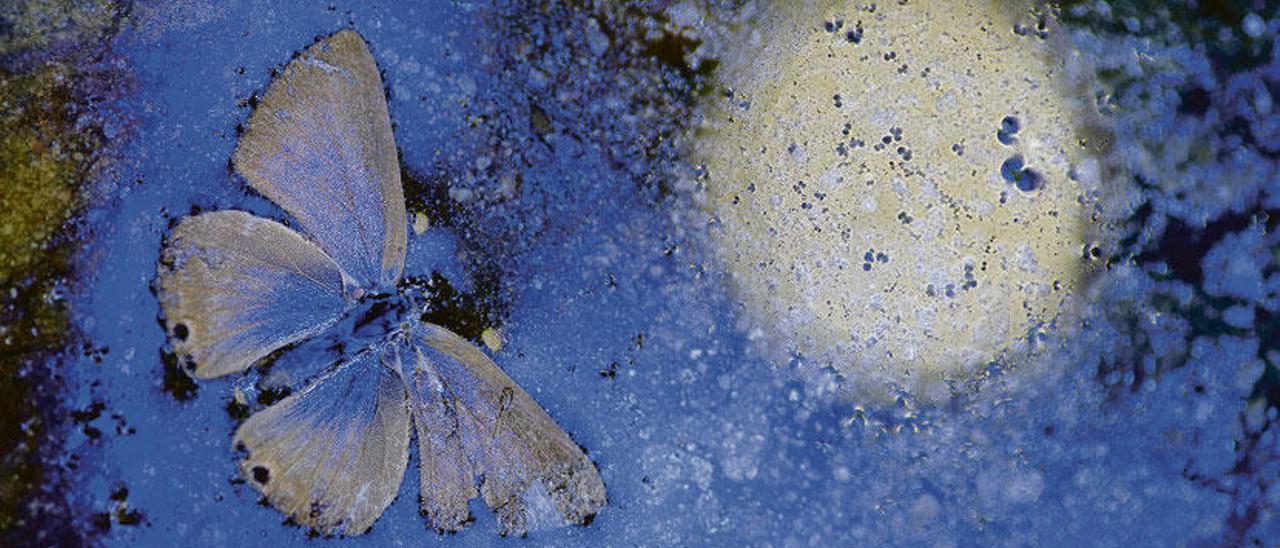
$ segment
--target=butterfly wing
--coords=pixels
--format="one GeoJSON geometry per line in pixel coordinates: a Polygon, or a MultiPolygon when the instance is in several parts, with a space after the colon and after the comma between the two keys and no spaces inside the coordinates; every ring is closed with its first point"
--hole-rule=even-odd
{"type": "Polygon", "coordinates": [[[343,276],[337,265],[318,247],[282,224],[239,211],[219,211],[185,218],[171,233],[158,267],[157,290],[174,351],[195,377],[212,378],[241,371],[271,352],[312,335],[335,322],[348,307],[343,276]]]}
{"type": "Polygon", "coordinates": [[[284,209],[362,288],[393,287],[403,270],[407,235],[406,212],[398,165],[397,153],[379,71],[364,40],[355,31],[343,30],[311,46],[286,66],[282,74],[274,78],[250,119],[233,157],[234,168],[257,190],[284,209]]]}
{"type": "Polygon", "coordinates": [[[467,501],[478,493],[497,514],[504,534],[523,534],[529,530],[587,521],[607,503],[604,485],[593,463],[556,423],[482,351],[446,329],[430,324],[418,325],[411,340],[414,356],[413,371],[405,371],[410,381],[410,398],[420,445],[422,510],[439,530],[457,530],[466,523],[467,501]],[[475,478],[483,478],[477,491],[475,478]]]}
{"type": "Polygon", "coordinates": [[[407,467],[410,417],[404,383],[399,372],[399,359],[392,348],[385,350],[370,348],[336,365],[301,391],[251,416],[238,430],[234,440],[249,453],[241,465],[242,472],[273,506],[300,523],[321,532],[355,535],[365,532],[395,498],[407,467]]]}

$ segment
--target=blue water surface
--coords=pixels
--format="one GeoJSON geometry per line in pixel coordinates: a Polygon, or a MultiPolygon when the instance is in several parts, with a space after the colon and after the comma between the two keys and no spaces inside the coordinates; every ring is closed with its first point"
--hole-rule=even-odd
{"type": "MultiPolygon", "coordinates": [[[[134,74],[137,88],[122,106],[138,123],[121,147],[118,192],[87,214],[95,232],[83,253],[94,258],[75,302],[77,326],[94,345],[111,349],[100,365],[86,356],[72,365],[77,408],[102,400],[110,412],[95,420],[101,439],[72,431],[67,450],[81,456],[73,499],[96,513],[126,507],[142,516],[138,524],[114,522],[101,540],[110,545],[493,545],[604,546],[657,545],[1178,545],[1278,538],[1274,409],[1263,406],[1257,423],[1249,423],[1251,394],[1266,367],[1251,305],[1230,311],[1223,321],[1238,328],[1207,332],[1188,315],[1159,313],[1150,296],[1206,293],[1247,303],[1277,300],[1276,237],[1263,228],[1241,229],[1203,259],[1204,284],[1158,275],[1160,261],[1117,261],[1091,297],[1105,306],[1072,341],[1048,337],[1045,363],[1003,374],[962,403],[933,408],[907,401],[860,407],[793,373],[804,356],[782,364],[766,362],[701,237],[695,208],[636,182],[676,161],[662,154],[625,154],[582,136],[599,129],[601,142],[625,142],[633,137],[610,114],[639,106],[613,103],[617,96],[557,96],[612,74],[593,52],[592,22],[515,16],[518,5],[435,1],[411,2],[191,2],[139,4],[111,48],[134,74]],[[280,209],[249,190],[227,164],[253,99],[296,51],[343,27],[363,34],[382,70],[410,194],[442,196],[450,203],[424,234],[411,234],[407,275],[440,274],[461,291],[474,291],[487,271],[499,279],[494,318],[507,343],[492,356],[590,454],[606,483],[610,502],[591,525],[535,532],[525,539],[500,538],[493,513],[473,500],[474,525],[455,535],[438,535],[418,516],[416,455],[396,499],[368,534],[354,538],[316,538],[269,506],[240,477],[231,438],[239,420],[227,411],[236,387],[254,389],[244,378],[199,381],[188,398],[166,381],[159,307],[152,285],[163,240],[174,221],[197,210],[240,209],[287,221],[280,209]],[[563,47],[563,61],[537,75],[500,53],[541,32],[544,63],[563,47]],[[1180,365],[1135,380],[1144,361],[1183,355],[1180,365]],[[1238,473],[1245,438],[1259,469],[1238,473]],[[512,196],[493,196],[503,176],[520,181],[512,196]],[[534,103],[551,121],[549,129],[530,116],[534,103]],[[1243,532],[1232,519],[1256,509],[1243,532]],[[1119,355],[1136,356],[1125,368],[1107,361],[1119,355]],[[1131,346],[1138,330],[1146,346],[1131,346]],[[513,20],[530,26],[510,33],[513,20]],[[1125,302],[1136,314],[1118,315],[1125,302]]],[[[1275,172],[1238,193],[1275,197],[1275,172]]],[[[1183,128],[1172,105],[1153,106],[1149,118],[1183,128]]],[[[1173,215],[1182,202],[1155,200],[1156,216],[1173,215]]]]}

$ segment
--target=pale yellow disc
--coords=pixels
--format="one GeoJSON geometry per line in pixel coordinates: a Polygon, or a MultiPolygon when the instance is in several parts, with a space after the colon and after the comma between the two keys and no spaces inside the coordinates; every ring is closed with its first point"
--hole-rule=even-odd
{"type": "Polygon", "coordinates": [[[895,386],[937,397],[946,384],[1005,356],[1056,319],[1085,276],[1082,253],[1089,230],[1088,187],[1096,185],[1096,169],[1089,164],[1081,103],[1065,75],[1050,24],[1042,38],[1029,5],[987,0],[944,2],[826,2],[777,2],[756,31],[748,31],[722,62],[720,88],[705,106],[706,123],[692,138],[694,158],[703,166],[706,206],[717,220],[713,236],[751,321],[765,333],[767,343],[779,352],[800,353],[810,363],[830,365],[860,387],[895,386]],[[1002,176],[1002,164],[1016,155],[1040,177],[1038,189],[1025,191],[1002,176]],[[1017,131],[998,136],[1016,118],[1017,131]]]}

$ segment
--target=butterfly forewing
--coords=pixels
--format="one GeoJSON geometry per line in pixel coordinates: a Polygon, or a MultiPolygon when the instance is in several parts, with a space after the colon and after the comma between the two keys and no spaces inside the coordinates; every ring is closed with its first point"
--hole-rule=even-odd
{"type": "Polygon", "coordinates": [[[430,455],[422,459],[422,509],[439,529],[457,529],[465,518],[466,502],[476,494],[475,481],[479,481],[479,493],[497,514],[504,533],[513,534],[569,523],[584,523],[606,503],[605,487],[594,465],[560,427],[482,351],[446,329],[430,324],[415,325],[411,344],[416,345],[412,376],[410,397],[422,453],[430,455]]]}
{"type": "Polygon", "coordinates": [[[343,30],[311,46],[286,66],[283,72],[273,80],[251,117],[232,160],[236,170],[257,190],[283,208],[351,276],[365,289],[393,287],[403,270],[407,234],[406,215],[395,144],[379,71],[364,41],[355,31],[343,30]]]}
{"type": "Polygon", "coordinates": [[[305,389],[250,417],[238,430],[234,439],[249,455],[240,465],[247,479],[268,498],[272,505],[298,522],[323,533],[361,534],[369,528],[396,496],[407,465],[410,419],[405,387],[394,347],[371,348],[337,365],[313,381],[305,389]]]}
{"type": "Polygon", "coordinates": [[[335,322],[347,308],[342,272],[324,252],[296,232],[276,222],[237,211],[220,211],[185,218],[171,233],[158,268],[157,289],[174,352],[197,378],[211,378],[242,371],[259,359],[280,348],[314,334],[335,322]]]}

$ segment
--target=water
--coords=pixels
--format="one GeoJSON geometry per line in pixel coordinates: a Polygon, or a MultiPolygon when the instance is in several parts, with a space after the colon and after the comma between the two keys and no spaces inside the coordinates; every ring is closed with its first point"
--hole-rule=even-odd
{"type": "MultiPolygon", "coordinates": [[[[61,354],[57,413],[66,420],[46,465],[65,488],[33,498],[69,508],[70,522],[31,522],[32,530],[69,526],[88,542],[110,545],[350,544],[723,545],[727,544],[1156,545],[1268,543],[1280,534],[1277,429],[1280,287],[1275,226],[1280,199],[1272,92],[1280,82],[1274,13],[1256,8],[1264,22],[1215,15],[1187,24],[1175,4],[1167,23],[1124,3],[1068,6],[1066,31],[1100,75],[1097,90],[1115,139],[1096,169],[1127,173],[1126,184],[1109,187],[1099,219],[1120,234],[1089,256],[1100,265],[1073,320],[1027,334],[1035,357],[1015,368],[996,362],[950,397],[926,402],[910,394],[867,402],[842,392],[836,375],[772,344],[746,314],[704,231],[711,220],[697,204],[696,168],[680,161],[678,141],[700,98],[716,94],[713,58],[740,43],[721,39],[765,5],[637,3],[633,11],[438,1],[384,5],[134,3],[102,62],[124,70],[133,89],[109,106],[130,122],[110,144],[119,159],[99,186],[107,191],[85,211],[68,300],[75,339],[89,344],[61,354]],[[477,342],[491,328],[505,341],[492,356],[588,453],[605,480],[610,503],[589,526],[535,532],[525,541],[500,538],[494,513],[473,500],[475,523],[457,535],[438,536],[418,516],[416,454],[395,501],[364,537],[318,539],[289,523],[241,478],[231,434],[248,413],[280,399],[289,353],[269,370],[196,383],[163,357],[166,342],[152,285],[163,240],[176,220],[194,211],[238,209],[277,219],[285,215],[232,174],[228,163],[254,98],[291,55],[323,35],[348,26],[362,32],[383,72],[411,212],[428,216],[430,228],[410,233],[406,272],[432,293],[434,320],[477,342]]],[[[294,355],[335,352],[322,340],[294,355]]],[[[1000,117],[983,131],[996,146],[1000,117]]],[[[869,24],[858,47],[874,44],[869,24]]]]}

